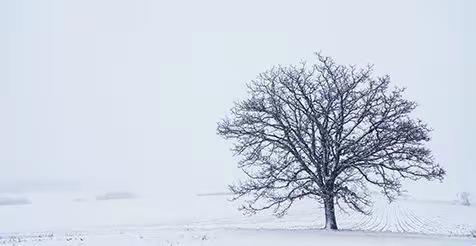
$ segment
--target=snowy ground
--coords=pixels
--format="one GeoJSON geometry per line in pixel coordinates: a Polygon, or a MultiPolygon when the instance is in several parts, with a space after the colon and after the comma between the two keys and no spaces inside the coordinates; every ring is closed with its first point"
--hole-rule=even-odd
{"type": "Polygon", "coordinates": [[[23,234],[3,239],[0,245],[29,245],[48,246],[71,245],[87,245],[102,246],[106,245],[123,246],[136,245],[140,246],[157,245],[274,245],[278,246],[285,245],[354,245],[453,245],[476,245],[476,240],[466,238],[446,237],[441,236],[435,237],[422,235],[364,232],[333,232],[305,229],[252,229],[234,228],[223,229],[157,228],[142,227],[128,230],[112,229],[108,231],[80,232],[72,232],[64,234],[43,233],[31,234],[23,234]]]}
{"type": "Polygon", "coordinates": [[[323,225],[322,210],[313,203],[304,201],[298,204],[284,218],[277,218],[267,213],[259,214],[250,217],[242,216],[236,209],[237,204],[228,203],[226,196],[193,196],[189,199],[177,200],[175,204],[157,199],[148,199],[120,193],[122,196],[115,195],[110,199],[96,199],[105,196],[89,197],[28,197],[30,204],[0,206],[0,245],[50,246],[65,245],[104,246],[136,245],[140,246],[153,245],[312,245],[330,243],[327,245],[476,245],[476,206],[460,206],[452,201],[433,201],[408,198],[389,204],[381,198],[377,198],[372,216],[365,216],[351,212],[338,214],[338,225],[344,231],[334,232],[319,230],[323,225]]]}

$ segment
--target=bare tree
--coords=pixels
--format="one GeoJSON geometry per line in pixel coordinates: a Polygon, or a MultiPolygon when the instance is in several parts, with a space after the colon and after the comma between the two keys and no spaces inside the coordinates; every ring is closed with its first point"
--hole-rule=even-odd
{"type": "Polygon", "coordinates": [[[297,199],[311,198],[324,205],[327,229],[337,229],[334,205],[344,209],[343,204],[357,211],[367,214],[370,203],[368,184],[379,187],[390,201],[400,194],[402,178],[417,180],[423,178],[429,180],[443,178],[445,171],[433,160],[430,150],[423,145],[430,140],[428,126],[410,115],[416,106],[414,102],[404,99],[400,88],[389,89],[390,76],[372,78],[372,66],[359,69],[353,66],[338,65],[330,58],[317,54],[317,63],[310,65],[303,63],[297,66],[275,67],[261,74],[249,84],[250,98],[235,103],[230,115],[218,123],[218,134],[234,141],[233,153],[241,157],[239,166],[247,176],[246,180],[230,187],[236,198],[247,197],[242,209],[249,213],[272,208],[277,216],[283,216],[297,199]]]}
{"type": "Polygon", "coordinates": [[[465,206],[469,206],[471,205],[470,198],[470,193],[466,192],[460,192],[462,193],[458,193],[457,196],[458,200],[460,204],[465,206]]]}

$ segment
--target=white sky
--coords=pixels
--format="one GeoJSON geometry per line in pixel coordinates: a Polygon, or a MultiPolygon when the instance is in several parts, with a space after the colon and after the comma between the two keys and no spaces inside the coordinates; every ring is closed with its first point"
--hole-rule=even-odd
{"type": "Polygon", "coordinates": [[[9,0],[0,2],[0,192],[82,188],[150,190],[158,194],[166,193],[222,191],[240,173],[229,149],[230,145],[215,135],[216,123],[229,111],[233,101],[246,96],[245,84],[259,73],[276,64],[291,64],[303,59],[311,59],[315,50],[334,57],[338,63],[363,65],[373,63],[378,74],[390,74],[395,85],[408,87],[407,95],[420,104],[417,114],[434,128],[432,147],[435,157],[449,172],[444,184],[421,184],[408,186],[415,192],[447,193],[451,195],[463,189],[476,191],[474,149],[476,118],[476,73],[476,1],[290,1],[286,3],[277,1],[163,1],[121,0],[33,1],[9,0]]]}

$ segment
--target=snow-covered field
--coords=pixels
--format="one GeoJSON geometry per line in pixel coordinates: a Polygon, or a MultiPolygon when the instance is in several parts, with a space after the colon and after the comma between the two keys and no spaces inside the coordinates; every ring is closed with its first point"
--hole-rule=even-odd
{"type": "Polygon", "coordinates": [[[237,204],[227,201],[227,196],[217,195],[191,196],[187,199],[169,200],[153,199],[121,193],[121,197],[117,194],[104,196],[75,198],[75,196],[28,197],[32,204],[16,204],[0,206],[0,245],[50,246],[65,245],[105,246],[138,245],[286,245],[365,245],[476,245],[476,206],[460,206],[453,201],[434,201],[403,198],[389,205],[384,199],[377,197],[372,215],[366,216],[351,212],[338,214],[338,223],[342,231],[334,232],[319,230],[323,225],[322,209],[310,201],[299,202],[284,218],[277,218],[268,213],[264,213],[249,217],[241,215],[236,209],[237,204]],[[98,199],[98,197],[111,197],[111,199],[98,199]]]}

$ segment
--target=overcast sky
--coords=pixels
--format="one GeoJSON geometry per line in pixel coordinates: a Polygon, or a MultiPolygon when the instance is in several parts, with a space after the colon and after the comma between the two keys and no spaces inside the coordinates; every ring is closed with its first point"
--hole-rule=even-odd
{"type": "Polygon", "coordinates": [[[312,53],[318,51],[335,58],[338,63],[363,65],[373,62],[377,75],[390,74],[395,85],[408,87],[407,96],[420,104],[416,114],[434,129],[431,147],[437,160],[449,171],[444,184],[421,184],[408,186],[414,190],[449,194],[476,186],[475,150],[476,102],[476,1],[287,1],[166,1],[119,0],[35,1],[10,0],[0,2],[0,192],[87,188],[149,190],[156,192],[211,192],[224,190],[240,173],[229,150],[230,144],[216,136],[216,123],[228,112],[234,100],[246,97],[245,84],[273,65],[298,63],[301,59],[313,60],[312,53]]]}

